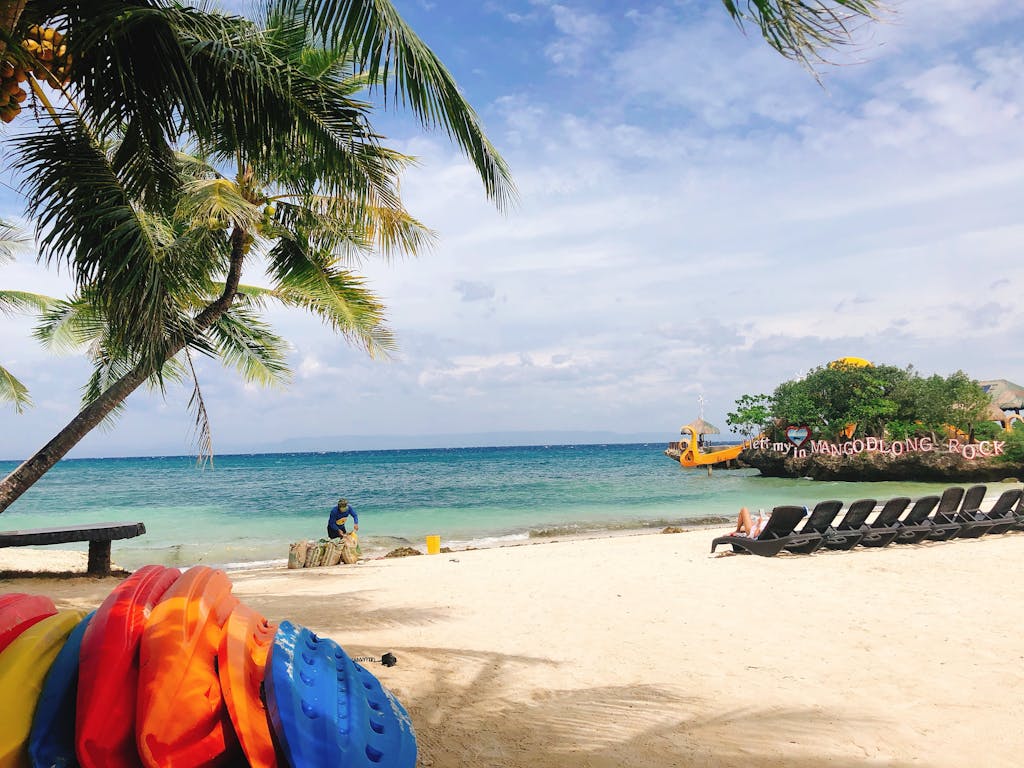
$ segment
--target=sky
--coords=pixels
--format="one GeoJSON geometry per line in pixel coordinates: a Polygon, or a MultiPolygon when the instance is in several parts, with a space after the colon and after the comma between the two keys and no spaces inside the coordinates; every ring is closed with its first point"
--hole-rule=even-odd
{"type": "MultiPolygon", "coordinates": [[[[856,46],[819,69],[821,81],[770,49],[753,29],[740,32],[717,1],[393,0],[402,15],[448,66],[513,172],[519,200],[504,214],[488,202],[473,170],[443,133],[424,132],[410,116],[391,112],[374,120],[392,146],[420,160],[402,181],[406,207],[438,234],[433,250],[414,259],[368,260],[359,267],[385,303],[401,349],[390,361],[371,360],[305,314],[274,309],[270,321],[291,344],[292,384],[281,390],[249,385],[211,359],[197,366],[218,452],[244,452],[279,448],[344,449],[372,436],[380,446],[459,443],[459,434],[479,441],[516,442],[515,433],[609,433],[668,441],[703,408],[705,418],[723,428],[737,397],[763,392],[838,357],[852,356],[944,375],[961,368],[973,377],[1024,381],[1024,316],[1020,308],[1024,220],[1024,4],[987,0],[899,2],[882,21],[858,29],[856,46]]],[[[89,367],[83,355],[56,356],[31,340],[31,318],[0,318],[0,362],[29,385],[36,406],[22,415],[0,407],[0,458],[24,458],[73,418],[89,367]]],[[[187,453],[193,446],[187,387],[164,394],[138,391],[114,426],[87,436],[71,456],[187,453]]],[[[71,289],[66,277],[44,270],[29,252],[0,268],[3,287],[63,294],[71,289]]],[[[12,189],[0,186],[0,217],[22,221],[23,202],[12,189]]],[[[17,187],[4,158],[0,182],[17,187]]],[[[265,282],[257,270],[246,281],[265,282]]]]}

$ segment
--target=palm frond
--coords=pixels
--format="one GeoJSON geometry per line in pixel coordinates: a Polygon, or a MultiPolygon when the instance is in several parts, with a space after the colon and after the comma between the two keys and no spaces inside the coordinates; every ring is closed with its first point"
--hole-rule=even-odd
{"type": "Polygon", "coordinates": [[[188,408],[194,415],[194,438],[197,456],[197,466],[203,467],[208,463],[213,467],[213,454],[212,431],[206,406],[201,391],[198,378],[190,355],[186,351],[186,358],[193,384],[193,391],[189,401],[188,408]]]}
{"type": "Polygon", "coordinates": [[[183,219],[191,219],[203,223],[219,223],[224,226],[237,226],[247,231],[253,230],[263,217],[262,209],[247,200],[235,182],[222,178],[196,179],[187,182],[178,203],[177,216],[183,219]]]}
{"type": "Polygon", "coordinates": [[[0,313],[4,314],[34,312],[45,312],[55,303],[56,299],[40,294],[11,290],[0,290],[0,313]]]}
{"type": "Polygon", "coordinates": [[[345,197],[321,195],[311,195],[292,201],[279,200],[276,221],[280,226],[280,232],[271,228],[267,235],[296,233],[306,238],[314,250],[349,257],[363,255],[370,252],[389,259],[397,255],[415,255],[432,247],[435,241],[435,234],[411,215],[400,205],[371,204],[366,202],[354,202],[345,197]]]}
{"type": "Polygon", "coordinates": [[[212,338],[212,347],[224,362],[239,371],[245,380],[267,386],[284,386],[290,379],[291,374],[287,364],[287,342],[276,334],[250,309],[241,302],[224,313],[207,332],[212,338]]]}
{"type": "Polygon", "coordinates": [[[392,97],[403,107],[411,109],[425,127],[440,127],[459,144],[480,175],[487,193],[500,210],[507,209],[517,194],[507,165],[486,137],[475,112],[462,96],[454,79],[438,58],[404,21],[389,0],[323,0],[313,3],[296,0],[281,0],[276,5],[306,18],[310,35],[339,49],[352,51],[357,69],[366,73],[373,82],[391,82],[392,97]]]}
{"type": "Polygon", "coordinates": [[[0,220],[0,262],[13,260],[17,251],[26,250],[30,240],[15,226],[1,219],[0,220]]]}
{"type": "Polygon", "coordinates": [[[24,409],[32,404],[31,398],[29,397],[27,388],[12,374],[5,367],[0,366],[0,401],[5,402],[9,402],[13,404],[16,412],[22,413],[24,409]]]}
{"type": "Polygon", "coordinates": [[[333,261],[331,257],[309,251],[308,244],[296,239],[280,238],[268,254],[276,279],[275,287],[265,294],[288,306],[299,307],[316,315],[332,329],[346,337],[348,341],[365,350],[371,357],[386,356],[397,348],[393,334],[385,324],[384,305],[375,294],[367,290],[365,280],[351,272],[330,266],[333,261]]]}
{"type": "Polygon", "coordinates": [[[141,207],[122,183],[102,147],[72,115],[59,126],[44,126],[32,134],[18,137],[20,156],[14,166],[24,175],[29,210],[37,224],[42,258],[46,263],[65,262],[80,289],[90,291],[90,298],[110,326],[109,341],[112,346],[138,355],[158,370],[177,340],[189,337],[188,316],[181,297],[204,295],[208,286],[210,273],[224,263],[224,245],[207,229],[184,231],[157,207],[141,207]]]}
{"type": "Polygon", "coordinates": [[[69,3],[59,0],[32,2],[25,15],[29,21],[56,20],[68,34],[64,41],[73,60],[72,79],[69,91],[81,106],[86,120],[103,136],[124,131],[128,139],[117,159],[117,167],[124,170],[126,183],[133,193],[163,191],[173,188],[174,166],[169,161],[171,144],[184,125],[201,137],[214,133],[202,80],[197,78],[190,63],[194,55],[212,55],[255,29],[252,23],[240,17],[174,3],[136,2],[129,3],[112,0],[92,0],[88,3],[69,3]]]}
{"type": "Polygon", "coordinates": [[[886,6],[884,0],[747,0],[743,4],[739,0],[721,0],[727,11],[741,28],[748,22],[756,25],[767,42],[785,57],[798,61],[812,69],[815,62],[827,62],[824,51],[852,43],[853,30],[858,23],[877,18],[886,6]]]}

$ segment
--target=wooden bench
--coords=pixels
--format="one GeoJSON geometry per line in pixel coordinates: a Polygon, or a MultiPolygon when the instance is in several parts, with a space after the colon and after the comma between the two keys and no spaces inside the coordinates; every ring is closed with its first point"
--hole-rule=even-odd
{"type": "Polygon", "coordinates": [[[146,528],[143,522],[106,522],[86,525],[0,532],[0,547],[42,545],[87,541],[89,545],[87,573],[96,576],[108,576],[111,572],[111,540],[131,538],[146,533],[146,528]]]}

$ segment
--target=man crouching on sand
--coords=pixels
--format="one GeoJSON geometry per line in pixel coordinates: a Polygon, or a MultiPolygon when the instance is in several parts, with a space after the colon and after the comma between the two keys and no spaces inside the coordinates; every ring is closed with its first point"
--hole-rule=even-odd
{"type": "Polygon", "coordinates": [[[334,539],[339,538],[347,533],[346,524],[347,518],[351,515],[353,523],[353,531],[357,532],[359,528],[358,516],[354,508],[349,504],[345,498],[340,498],[337,503],[330,512],[329,519],[327,526],[327,533],[329,538],[334,539]]]}

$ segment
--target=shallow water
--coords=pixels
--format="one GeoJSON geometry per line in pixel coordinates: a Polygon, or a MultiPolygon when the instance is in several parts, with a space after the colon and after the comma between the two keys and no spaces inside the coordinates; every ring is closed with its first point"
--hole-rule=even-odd
{"type": "MultiPolygon", "coordinates": [[[[327,512],[341,494],[348,498],[360,515],[360,539],[364,556],[377,554],[407,544],[424,550],[424,535],[440,534],[446,547],[491,546],[536,538],[733,521],[739,506],[768,509],[779,504],[811,504],[822,499],[886,498],[898,495],[918,496],[939,491],[944,485],[921,483],[848,483],[762,478],[753,470],[684,470],[663,455],[661,444],[474,448],[219,456],[213,469],[200,470],[189,457],[66,460],[59,464],[0,517],[0,527],[7,530],[119,520],[144,521],[147,535],[113,544],[115,562],[130,569],[146,563],[232,565],[285,559],[289,541],[325,536],[327,512]]],[[[17,463],[0,461],[0,472],[10,472],[17,463]]]]}

